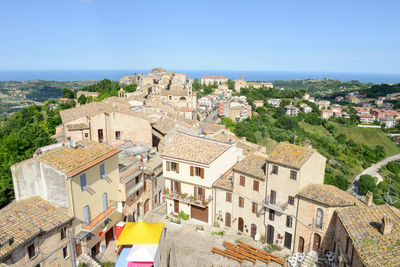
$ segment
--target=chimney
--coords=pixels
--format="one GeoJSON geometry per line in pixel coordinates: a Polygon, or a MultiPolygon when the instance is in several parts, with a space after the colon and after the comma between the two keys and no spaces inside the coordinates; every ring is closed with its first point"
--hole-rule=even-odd
{"type": "Polygon", "coordinates": [[[373,193],[369,191],[368,191],[366,195],[365,205],[366,204],[368,206],[372,206],[373,200],[373,193]]]}
{"type": "Polygon", "coordinates": [[[392,231],[393,226],[393,222],[392,218],[386,215],[385,214],[382,220],[381,228],[381,232],[383,235],[387,235],[391,233],[392,231]]]}
{"type": "Polygon", "coordinates": [[[310,140],[305,140],[304,142],[304,146],[307,148],[312,148],[312,145],[310,140]]]}

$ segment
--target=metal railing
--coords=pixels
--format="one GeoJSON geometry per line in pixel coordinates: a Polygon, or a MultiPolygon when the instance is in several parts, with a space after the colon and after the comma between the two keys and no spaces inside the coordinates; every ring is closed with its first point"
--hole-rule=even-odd
{"type": "Polygon", "coordinates": [[[282,213],[286,211],[288,206],[288,202],[280,203],[275,200],[277,199],[273,199],[271,200],[270,196],[268,196],[264,199],[263,204],[264,206],[271,209],[275,210],[282,213]]]}

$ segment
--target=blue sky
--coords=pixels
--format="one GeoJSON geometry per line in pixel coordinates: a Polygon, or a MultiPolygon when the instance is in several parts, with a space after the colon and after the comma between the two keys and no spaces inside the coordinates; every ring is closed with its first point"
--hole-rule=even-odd
{"type": "Polygon", "coordinates": [[[202,70],[257,70],[359,72],[382,73],[400,73],[400,1],[305,0],[219,1],[149,1],[115,0],[1,0],[0,7],[0,70],[13,70],[144,69],[160,66],[171,69],[202,70]]]}

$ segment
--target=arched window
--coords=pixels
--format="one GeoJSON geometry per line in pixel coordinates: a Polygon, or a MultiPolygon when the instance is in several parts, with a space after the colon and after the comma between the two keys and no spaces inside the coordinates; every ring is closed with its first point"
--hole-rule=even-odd
{"type": "Polygon", "coordinates": [[[316,226],[318,228],[322,228],[323,220],[323,215],[324,213],[322,209],[318,208],[317,211],[316,226]]]}

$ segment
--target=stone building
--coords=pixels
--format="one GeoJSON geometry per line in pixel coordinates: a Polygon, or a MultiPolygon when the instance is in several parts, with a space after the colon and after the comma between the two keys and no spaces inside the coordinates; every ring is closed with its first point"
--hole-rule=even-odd
{"type": "Polygon", "coordinates": [[[87,97],[97,98],[99,96],[99,92],[95,92],[83,91],[78,91],[77,93],[77,97],[75,98],[79,99],[80,96],[83,95],[87,97]]]}
{"type": "Polygon", "coordinates": [[[212,185],[220,176],[228,170],[241,158],[242,154],[241,149],[237,148],[235,144],[229,144],[189,135],[182,133],[178,133],[167,147],[162,155],[163,163],[163,170],[166,190],[165,194],[168,214],[172,213],[176,214],[182,211],[194,219],[211,224],[213,220],[213,208],[215,201],[212,196],[212,185]]]}
{"type": "Polygon", "coordinates": [[[263,87],[268,88],[273,88],[273,84],[269,82],[248,82],[244,81],[243,76],[241,76],[240,79],[235,79],[234,82],[234,88],[236,92],[240,92],[240,89],[243,88],[248,87],[259,88],[263,87]]]}
{"type": "Polygon", "coordinates": [[[0,210],[0,263],[15,266],[75,266],[75,259],[73,253],[73,248],[71,226],[73,218],[67,215],[63,209],[55,206],[37,196],[12,203],[0,210]]]}
{"type": "Polygon", "coordinates": [[[259,210],[263,210],[263,202],[265,198],[266,186],[266,175],[265,170],[267,155],[259,152],[247,155],[244,159],[237,163],[226,173],[219,178],[213,185],[213,197],[216,203],[214,214],[214,222],[222,226],[228,227],[250,235],[252,237],[264,235],[265,231],[264,220],[264,214],[259,210]]]}
{"type": "Polygon", "coordinates": [[[145,116],[138,112],[128,109],[129,103],[125,103],[126,105],[115,102],[111,103],[103,102],[92,102],[87,104],[77,107],[61,111],[60,114],[64,129],[64,141],[71,139],[75,141],[86,140],[92,140],[101,143],[105,143],[114,145],[118,145],[123,143],[125,139],[129,139],[133,142],[139,144],[151,144],[151,128],[150,123],[145,116]]]}
{"type": "Polygon", "coordinates": [[[298,204],[296,233],[294,251],[302,252],[306,252],[311,250],[320,252],[320,253],[333,248],[335,240],[334,235],[336,220],[335,210],[341,208],[359,205],[365,205],[355,197],[331,185],[319,184],[309,184],[297,194],[297,200],[298,204]]]}
{"type": "Polygon", "coordinates": [[[72,231],[76,245],[75,250],[78,257],[81,253],[96,255],[105,249],[109,242],[114,239],[114,226],[122,218],[121,214],[117,209],[121,204],[120,182],[118,160],[118,154],[120,150],[107,145],[88,140],[84,140],[75,144],[62,146],[45,152],[35,157],[11,166],[15,195],[17,201],[30,198],[36,195],[41,197],[53,205],[66,209],[66,213],[75,219],[72,225],[72,231]],[[99,235],[106,225],[107,232],[103,235],[99,235]]]}

